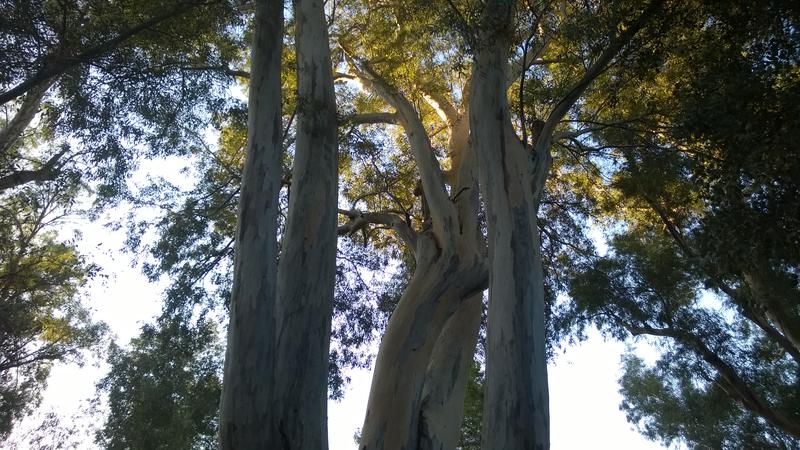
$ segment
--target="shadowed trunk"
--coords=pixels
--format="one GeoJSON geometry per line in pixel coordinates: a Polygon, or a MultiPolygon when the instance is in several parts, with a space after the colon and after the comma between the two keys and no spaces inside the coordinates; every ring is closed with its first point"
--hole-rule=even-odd
{"type": "Polygon", "coordinates": [[[328,365],[337,237],[337,118],[327,30],[322,0],[296,0],[295,5],[298,92],[297,132],[290,201],[278,272],[278,299],[276,314],[277,325],[273,406],[277,414],[273,416],[275,433],[268,448],[322,450],[328,447],[327,424],[327,393],[328,365]]]}
{"type": "Polygon", "coordinates": [[[281,57],[283,30],[283,3],[278,0],[257,0],[255,4],[255,28],[251,54],[252,62],[248,109],[248,139],[239,206],[230,315],[220,411],[220,448],[226,450],[264,448],[269,439],[269,425],[274,408],[271,395],[274,351],[274,303],[276,294],[277,256],[276,230],[281,173],[281,57]]]}

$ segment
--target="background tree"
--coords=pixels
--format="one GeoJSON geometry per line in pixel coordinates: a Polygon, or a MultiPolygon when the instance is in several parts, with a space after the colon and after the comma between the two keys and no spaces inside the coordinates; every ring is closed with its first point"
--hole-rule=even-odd
{"type": "MultiPolygon", "coordinates": [[[[541,280],[519,277],[536,305],[536,329],[537,361],[541,370],[552,344],[592,323],[618,338],[647,334],[663,339],[665,354],[654,368],[627,357],[623,379],[624,409],[650,436],[700,446],[793,448],[792,423],[796,423],[796,350],[792,320],[796,312],[796,167],[793,149],[797,54],[794,6],[773,1],[756,7],[733,1],[715,5],[667,2],[642,5],[638,2],[505,2],[505,17],[482,16],[479,3],[459,1],[424,6],[413,2],[363,2],[342,0],[328,10],[338,82],[341,199],[338,255],[329,382],[335,396],[345,366],[369,362],[362,345],[385,331],[362,446],[403,444],[416,448],[457,442],[463,398],[473,392],[467,383],[483,306],[476,294],[485,283],[486,227],[503,231],[494,212],[505,211],[501,191],[485,214],[478,200],[477,168],[489,169],[498,152],[490,144],[480,164],[470,153],[470,115],[493,110],[470,104],[497,105],[502,117],[478,120],[492,132],[503,131],[509,160],[494,177],[515,183],[523,195],[515,205],[528,222],[515,225],[532,244],[517,260],[524,266],[540,249],[541,280]],[[590,220],[609,229],[610,253],[596,256],[588,237],[590,220]],[[489,59],[478,73],[493,75],[490,90],[471,77],[470,54],[489,59]],[[464,277],[474,284],[474,291],[455,288],[464,277]],[[720,301],[701,296],[703,288],[718,292],[720,301]],[[382,422],[415,424],[389,430],[382,422]],[[694,411],[691,423],[676,411],[694,411]],[[571,300],[556,297],[570,290],[571,300]]],[[[243,108],[231,102],[222,107],[208,106],[209,120],[221,133],[216,143],[175,127],[157,139],[142,133],[144,143],[175,142],[197,159],[198,187],[185,193],[161,181],[135,195],[137,204],[159,204],[165,212],[154,224],[159,236],[145,267],[150,277],[171,277],[164,314],[178,315],[220,305],[231,288],[235,207],[244,191],[239,189],[247,120],[243,108]]],[[[284,159],[271,165],[285,189],[275,194],[276,237],[284,233],[286,201],[295,193],[289,171],[296,157],[295,75],[284,69],[295,64],[291,34],[282,57],[284,106],[277,110],[284,159]]],[[[492,411],[510,403],[497,395],[485,401],[486,422],[500,420],[492,411]]],[[[147,226],[133,226],[130,247],[147,246],[147,226]]],[[[501,377],[487,367],[485,384],[502,394],[501,377]]],[[[492,367],[513,373],[495,344],[492,367]]],[[[509,432],[490,432],[487,440],[509,438],[509,432]]],[[[166,108],[153,117],[180,118],[166,108]]],[[[244,61],[240,50],[230,52],[233,61],[244,61]]],[[[514,323],[500,319],[494,330],[514,323]]]]}
{"type": "Polygon", "coordinates": [[[182,320],[167,316],[155,324],[143,327],[141,334],[131,342],[129,350],[112,345],[108,360],[110,367],[109,372],[98,384],[99,391],[107,393],[109,414],[97,438],[97,443],[105,448],[114,449],[138,448],[203,449],[217,448],[217,418],[221,387],[220,381],[222,345],[215,322],[202,317],[194,321],[188,318],[182,320]]]}
{"type": "Polygon", "coordinates": [[[0,214],[0,403],[2,410],[0,417],[0,440],[6,439],[15,423],[30,413],[38,404],[53,362],[80,362],[82,350],[99,348],[106,331],[105,326],[92,320],[89,310],[83,305],[80,290],[97,269],[76,251],[73,243],[58,236],[53,227],[61,221],[64,204],[72,201],[68,187],[60,186],[26,187],[1,197],[0,214]]]}
{"type": "Polygon", "coordinates": [[[641,73],[642,85],[619,89],[614,95],[616,108],[597,115],[598,122],[617,124],[593,135],[595,142],[577,142],[578,149],[595,154],[610,170],[609,190],[601,196],[597,214],[618,228],[612,233],[610,254],[576,271],[571,289],[581,320],[593,322],[617,337],[654,335],[664,347],[664,354],[653,368],[636,358],[627,356],[622,380],[623,410],[649,436],[668,443],[676,440],[700,447],[797,448],[797,349],[793,342],[798,294],[795,250],[797,169],[794,123],[783,119],[794,112],[797,87],[798,40],[792,24],[797,22],[797,11],[787,3],[771,2],[756,6],[730,2],[723,5],[696,6],[685,17],[688,25],[666,36],[675,51],[658,55],[658,65],[641,73]]]}

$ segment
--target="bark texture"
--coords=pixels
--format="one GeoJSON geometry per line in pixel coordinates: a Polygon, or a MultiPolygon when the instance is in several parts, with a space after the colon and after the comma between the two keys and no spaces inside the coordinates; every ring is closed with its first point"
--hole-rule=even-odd
{"type": "Polygon", "coordinates": [[[418,448],[422,450],[450,450],[455,449],[461,434],[461,425],[463,417],[466,389],[481,321],[482,306],[482,292],[463,301],[455,312],[448,320],[438,338],[431,356],[424,383],[420,410],[418,448]]]}
{"type": "Polygon", "coordinates": [[[252,50],[252,71],[248,109],[248,142],[241,189],[236,240],[233,284],[220,413],[220,448],[227,450],[264,448],[269,438],[269,422],[274,409],[271,396],[275,336],[274,305],[277,286],[277,251],[276,232],[281,172],[281,84],[280,73],[283,27],[283,5],[281,0],[257,0],[255,4],[255,27],[252,50]]]}
{"type": "Polygon", "coordinates": [[[477,230],[478,185],[472,159],[464,155],[468,145],[469,130],[467,116],[442,96],[425,98],[439,112],[450,133],[449,151],[451,160],[450,195],[445,186],[446,178],[440,167],[418,112],[402,92],[390,85],[364,61],[350,59],[351,65],[364,86],[382,98],[397,111],[397,121],[404,129],[417,164],[423,201],[430,213],[422,232],[404,240],[413,244],[416,266],[414,274],[390,319],[377,356],[360,449],[405,449],[454,448],[460,428],[465,388],[481,314],[480,294],[485,288],[487,276],[477,230]]]}
{"type": "Polygon", "coordinates": [[[327,27],[322,0],[295,0],[295,6],[298,91],[297,132],[289,209],[278,271],[278,301],[276,311],[277,330],[274,387],[275,415],[273,425],[275,434],[269,448],[318,450],[327,448],[327,384],[332,302],[334,292],[337,233],[337,120],[327,27]]]}
{"type": "Polygon", "coordinates": [[[512,128],[506,94],[507,37],[511,30],[513,2],[509,0],[487,1],[483,19],[483,28],[473,68],[470,114],[473,145],[479,160],[481,187],[487,212],[490,282],[487,333],[487,366],[482,449],[549,449],[549,406],[545,346],[543,277],[535,206],[537,201],[530,186],[544,182],[533,178],[547,176],[547,170],[538,170],[512,128]]]}

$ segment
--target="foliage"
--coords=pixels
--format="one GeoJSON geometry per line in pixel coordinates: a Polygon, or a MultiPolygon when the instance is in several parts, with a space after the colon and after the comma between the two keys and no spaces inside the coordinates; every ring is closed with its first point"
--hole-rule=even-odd
{"type": "Polygon", "coordinates": [[[14,423],[29,413],[37,406],[51,366],[55,362],[80,362],[82,350],[95,348],[100,344],[106,330],[103,324],[93,322],[89,310],[81,303],[81,289],[89,279],[96,274],[97,268],[86,261],[76,250],[73,243],[59,238],[53,227],[63,219],[62,215],[65,202],[71,202],[70,187],[49,185],[44,187],[28,187],[2,197],[0,204],[0,406],[0,439],[7,437],[14,423]]]}
{"type": "Polygon", "coordinates": [[[588,99],[596,105],[592,123],[608,124],[575,147],[591,156],[610,180],[597,200],[595,216],[611,227],[609,254],[575,268],[570,284],[579,328],[590,322],[621,339],[633,334],[657,336],[665,352],[654,368],[628,356],[622,381],[623,409],[648,437],[666,442],[681,441],[698,448],[797,448],[797,430],[792,428],[800,414],[796,393],[798,354],[793,338],[798,329],[797,236],[797,199],[798,173],[796,142],[800,134],[795,122],[784,118],[795,113],[799,83],[796,77],[800,43],[797,34],[797,9],[788,3],[770,2],[758,5],[736,1],[694,6],[682,17],[696,25],[671,30],[662,37],[673,49],[659,48],[650,64],[637,67],[639,85],[623,86],[613,93],[614,108],[600,108],[609,96],[588,99]]]}
{"type": "Polygon", "coordinates": [[[139,336],[133,339],[127,349],[112,344],[109,357],[110,371],[98,384],[99,391],[108,393],[109,414],[103,427],[97,435],[98,444],[111,449],[143,448],[184,449],[216,449],[217,407],[221,393],[220,377],[222,362],[222,350],[216,324],[202,317],[194,322],[182,317],[162,317],[156,324],[144,326],[139,336]]]}
{"type": "MultiPolygon", "coordinates": [[[[797,394],[800,327],[798,268],[800,264],[800,168],[796,142],[800,139],[800,45],[797,7],[793,1],[665,2],[664,12],[640,32],[556,126],[551,174],[538,213],[545,271],[549,348],[566,339],[582,339],[586,326],[596,326],[619,340],[647,334],[658,339],[664,354],[652,368],[627,355],[621,385],[626,415],[650,438],[702,448],[797,448],[796,441],[779,421],[800,422],[800,398],[797,394]],[[605,227],[609,250],[599,255],[590,238],[594,227],[605,227]]],[[[96,341],[98,330],[74,300],[79,287],[96,269],[44,228],[28,231],[50,196],[65,211],[83,181],[93,183],[101,199],[116,201],[129,188],[125,179],[139,157],[177,154],[190,160],[195,187],[185,191],[162,179],[124,197],[133,206],[159,207],[158,218],[131,216],[128,248],[142,255],[143,270],[151,280],[169,278],[163,315],[126,349],[112,348],[112,370],[99,387],[109,393],[111,414],[98,440],[108,446],[185,448],[211,445],[216,411],[220,352],[212,319],[189,320],[194,313],[224,309],[229,296],[236,211],[247,120],[244,106],[229,94],[236,68],[246,65],[247,22],[232,2],[71,2],[23,1],[0,6],[2,89],[6,92],[47,67],[62,67],[38,101],[39,121],[0,153],[0,177],[54,167],[45,178],[60,183],[2,192],[3,267],[24,263],[34,268],[15,277],[8,298],[42,302],[38,309],[0,305],[20,315],[18,334],[38,332],[37,339],[64,345],[58,360],[96,341]],[[61,61],[107,42],[145,20],[185,7],[190,9],[68,67],[61,61]]],[[[412,2],[343,0],[329,6],[336,72],[347,72],[354,61],[368,65],[415,106],[444,172],[451,168],[446,125],[425,97],[433,92],[458,106],[468,89],[469,55],[477,48],[480,1],[412,2]]],[[[515,130],[527,146],[535,142],[540,124],[641,8],[641,2],[623,1],[518,2],[512,39],[515,77],[508,91],[515,130]]],[[[368,366],[371,345],[380,335],[415,267],[409,250],[388,225],[373,224],[339,240],[329,383],[331,397],[341,397],[347,368],[368,366]]],[[[360,123],[352,119],[362,113],[392,113],[380,97],[354,82],[337,83],[340,120],[340,207],[351,211],[392,213],[418,231],[426,226],[425,208],[417,190],[418,174],[408,140],[394,123],[360,123]]],[[[284,55],[284,208],[291,191],[295,96],[294,56],[288,32],[284,55]]],[[[2,421],[9,424],[34,405],[49,368],[44,361],[30,367],[13,390],[3,391],[2,421]]],[[[480,446],[481,374],[475,365],[468,389],[461,447],[480,446]]],[[[24,109],[25,95],[3,105],[10,118],[24,109]]]]}
{"type": "Polygon", "coordinates": [[[464,417],[461,427],[461,436],[457,447],[462,450],[479,450],[481,447],[481,425],[483,418],[483,402],[484,380],[485,374],[481,373],[481,365],[476,362],[471,365],[469,378],[467,382],[466,393],[464,408],[464,417]]]}

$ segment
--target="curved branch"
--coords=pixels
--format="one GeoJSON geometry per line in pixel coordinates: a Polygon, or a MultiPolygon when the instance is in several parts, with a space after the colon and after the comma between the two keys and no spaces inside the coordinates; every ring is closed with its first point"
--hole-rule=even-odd
{"type": "Polygon", "coordinates": [[[399,121],[405,130],[416,161],[426,198],[430,206],[434,229],[439,237],[443,239],[448,238],[447,230],[456,229],[456,214],[454,206],[450,200],[446,190],[442,171],[433,149],[425,128],[416,110],[408,99],[373,70],[366,61],[356,59],[350,56],[345,49],[346,57],[358,78],[364,86],[379,96],[390,105],[396,109],[399,121]]]}
{"type": "Polygon", "coordinates": [[[40,108],[41,102],[46,92],[52,84],[52,79],[30,90],[25,97],[15,115],[0,132],[0,155],[4,155],[13,145],[22,134],[31,122],[40,108]]]}
{"type": "Polygon", "coordinates": [[[800,438],[800,424],[794,422],[776,410],[748,386],[747,381],[739,376],[736,370],[714,352],[697,336],[691,333],[671,328],[656,328],[648,326],[636,326],[624,323],[625,328],[634,336],[645,334],[648,335],[672,338],[695,352],[712,367],[716,370],[729,388],[729,392],[736,399],[740,401],[745,408],[757,414],[775,426],[796,437],[800,438]]]}
{"type": "Polygon", "coordinates": [[[387,226],[394,230],[407,246],[413,254],[416,254],[416,246],[417,234],[406,222],[403,218],[398,215],[387,212],[364,212],[353,209],[350,210],[338,209],[339,214],[344,215],[349,218],[348,222],[338,227],[337,231],[339,235],[351,235],[359,231],[363,231],[371,224],[378,224],[387,226]]]}
{"type": "Polygon", "coordinates": [[[202,4],[197,2],[186,3],[180,2],[179,6],[163,14],[151,18],[139,24],[122,31],[116,36],[87,49],[76,55],[64,58],[58,58],[43,67],[34,75],[7,91],[0,93],[0,105],[5,103],[24,94],[33,88],[49,80],[82,63],[90,61],[107,53],[135,35],[152,28],[170,19],[181,15],[202,4]]]}
{"type": "Polygon", "coordinates": [[[34,170],[23,170],[14,172],[8,175],[0,177],[0,192],[32,182],[54,181],[59,174],[59,161],[68,150],[63,150],[50,158],[40,169],[34,170]]]}
{"type": "Polygon", "coordinates": [[[427,92],[427,90],[423,89],[423,97],[426,101],[434,110],[437,114],[448,126],[452,126],[461,116],[452,101],[445,96],[438,92],[427,92]]]}
{"type": "Polygon", "coordinates": [[[537,139],[537,150],[540,141],[549,141],[556,126],[585,91],[592,82],[606,70],[611,62],[632,39],[635,35],[663,5],[664,0],[652,0],[638,19],[621,33],[614,37],[608,46],[587,70],[581,78],[572,88],[569,93],[558,102],[548,117],[540,135],[537,139]]]}

